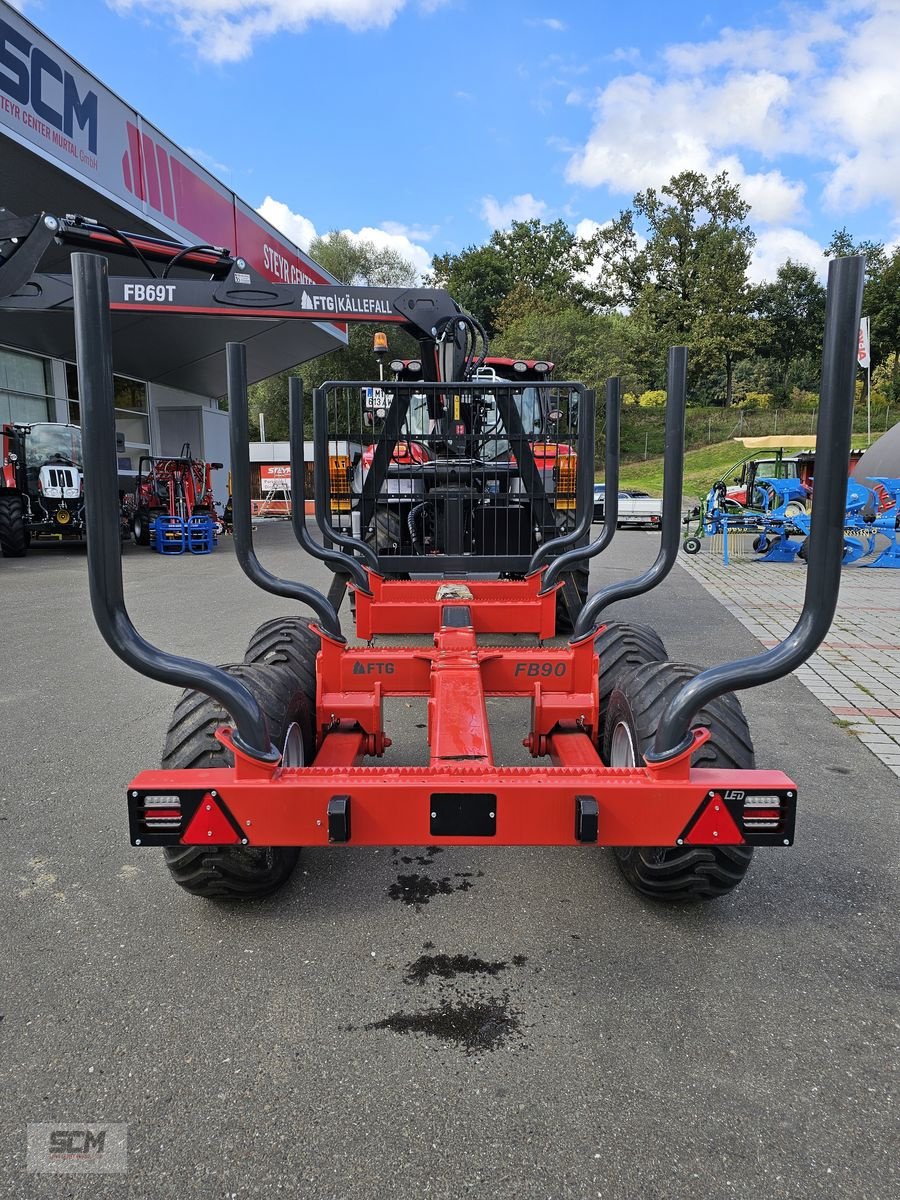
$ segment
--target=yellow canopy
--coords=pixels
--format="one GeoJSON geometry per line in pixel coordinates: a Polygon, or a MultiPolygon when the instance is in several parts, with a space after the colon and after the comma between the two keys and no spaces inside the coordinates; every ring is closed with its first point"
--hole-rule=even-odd
{"type": "Polygon", "coordinates": [[[759,437],[741,437],[733,439],[742,443],[748,449],[781,449],[814,450],[816,445],[816,435],[804,436],[786,436],[772,435],[759,437]]]}

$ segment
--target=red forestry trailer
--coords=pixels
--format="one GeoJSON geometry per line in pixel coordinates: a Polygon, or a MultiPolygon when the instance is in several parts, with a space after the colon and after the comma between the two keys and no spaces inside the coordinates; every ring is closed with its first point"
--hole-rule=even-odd
{"type": "MultiPolygon", "coordinates": [[[[102,257],[73,254],[71,282],[55,275],[45,288],[54,303],[74,309],[86,470],[94,483],[88,499],[88,549],[92,604],[99,628],[112,649],[138,672],[181,688],[160,768],[142,771],[127,787],[131,843],[162,848],[175,882],[199,896],[253,897],[273,891],[289,877],[301,846],[434,845],[611,847],[629,884],[662,901],[722,896],[742,880],[755,848],[793,844],[797,785],[780,770],[755,770],[751,737],[735,691],[772,682],[799,666],[823,640],[834,614],[839,582],[863,259],[837,259],[830,266],[818,435],[819,456],[805,602],[797,627],[781,644],[754,657],[704,670],[669,662],[659,633],[643,625],[603,620],[605,608],[661,584],[675,562],[680,541],[686,351],[669,351],[664,507],[659,555],[649,571],[583,599],[573,592],[569,638],[546,645],[557,630],[557,591],[609,543],[616,528],[619,386],[613,379],[606,388],[606,513],[601,535],[591,543],[594,396],[579,384],[534,380],[527,398],[519,381],[478,378],[480,330],[445,293],[430,289],[293,288],[257,281],[241,262],[213,281],[180,280],[134,295],[135,280],[109,277],[102,257]],[[140,309],[200,321],[228,317],[251,322],[336,317],[401,323],[420,337],[425,379],[393,382],[375,421],[364,407],[370,381],[328,382],[313,393],[316,539],[296,504],[293,529],[304,552],[319,559],[354,590],[357,645],[343,631],[336,605],[309,585],[274,577],[258,563],[251,542],[245,346],[226,345],[233,466],[234,544],[241,567],[261,588],[312,610],[313,620],[291,614],[259,626],[242,665],[226,669],[168,654],[139,637],[124,608],[118,525],[109,501],[116,488],[111,315],[140,309]],[[427,699],[428,766],[391,763],[383,701],[397,696],[427,699]],[[527,698],[531,717],[522,734],[535,765],[511,768],[495,761],[485,700],[492,697],[527,698]],[[575,521],[536,463],[534,448],[557,440],[577,456],[575,521]],[[409,539],[384,553],[367,539],[378,508],[402,494],[409,539]],[[394,647],[382,639],[409,632],[424,635],[421,645],[394,647]],[[350,460],[343,478],[324,468],[341,451],[350,460]],[[497,634],[519,635],[512,645],[493,645],[497,634]]],[[[305,407],[299,380],[291,381],[292,475],[303,478],[305,407]]],[[[0,304],[39,303],[44,278],[30,272],[0,304]]]]}

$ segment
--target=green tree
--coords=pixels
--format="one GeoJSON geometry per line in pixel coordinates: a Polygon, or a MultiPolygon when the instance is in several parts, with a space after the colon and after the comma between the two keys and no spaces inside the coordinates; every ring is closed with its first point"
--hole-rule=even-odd
{"type": "Polygon", "coordinates": [[[883,264],[875,277],[871,278],[866,287],[864,298],[864,312],[870,317],[870,336],[872,359],[874,368],[892,362],[892,373],[891,393],[896,394],[898,383],[896,376],[898,357],[900,353],[900,246],[889,257],[885,256],[883,264]]]}
{"type": "Polygon", "coordinates": [[[525,284],[534,291],[546,297],[564,297],[568,300],[584,298],[584,289],[579,278],[590,260],[588,244],[577,238],[561,218],[549,224],[535,218],[525,221],[513,221],[509,230],[494,231],[489,244],[508,265],[515,282],[525,284]]]}
{"type": "Polygon", "coordinates": [[[789,260],[779,268],[774,281],[760,286],[756,289],[755,305],[759,320],[757,354],[769,361],[773,370],[772,387],[777,398],[783,402],[795,387],[810,389],[816,388],[824,325],[826,292],[812,268],[789,260]]]}
{"type": "Polygon", "coordinates": [[[880,276],[888,261],[883,243],[865,239],[857,243],[845,226],[834,232],[825,251],[826,257],[840,257],[861,254],[866,255],[866,278],[867,282],[880,276]]]}
{"type": "Polygon", "coordinates": [[[514,285],[514,279],[509,263],[495,247],[489,244],[480,247],[470,246],[457,255],[449,253],[433,257],[431,272],[423,278],[426,285],[446,289],[459,304],[482,323],[489,337],[493,336],[497,327],[497,314],[500,306],[514,285]]]}
{"type": "Polygon", "coordinates": [[[415,285],[417,274],[412,262],[404,258],[400,252],[388,246],[380,246],[369,240],[356,241],[338,230],[312,239],[309,251],[310,257],[341,282],[353,286],[410,286],[415,285]]]}
{"type": "Polygon", "coordinates": [[[562,304],[530,289],[524,283],[511,293],[500,309],[500,331],[492,346],[492,353],[502,356],[545,359],[554,363],[555,378],[579,380],[600,390],[610,375],[623,375],[626,388],[643,388],[643,376],[637,376],[632,366],[634,356],[633,323],[620,313],[598,313],[575,303],[562,304]]]}
{"type": "Polygon", "coordinates": [[[833,258],[858,253],[866,255],[866,281],[863,300],[863,313],[870,319],[870,345],[873,370],[879,371],[879,386],[881,393],[891,398],[900,397],[900,246],[889,255],[882,243],[868,240],[856,242],[846,228],[834,232],[826,253],[833,258]]]}
{"type": "Polygon", "coordinates": [[[513,292],[521,305],[529,293],[549,299],[582,302],[590,297],[582,273],[591,261],[589,244],[574,235],[562,219],[547,223],[535,218],[525,221],[514,221],[509,230],[496,230],[485,245],[468,247],[460,253],[435,256],[426,283],[446,289],[461,306],[480,320],[491,338],[501,327],[501,310],[513,292]]]}
{"type": "MultiPolygon", "coordinates": [[[[263,412],[268,440],[285,440],[289,430],[288,403],[288,381],[291,374],[300,375],[305,389],[310,390],[328,379],[365,379],[377,375],[377,365],[372,352],[373,326],[366,323],[349,323],[348,328],[348,343],[346,347],[317,357],[288,372],[282,372],[250,387],[249,402],[252,432],[258,433],[257,413],[263,412]]],[[[355,242],[342,233],[334,232],[313,240],[310,247],[310,256],[343,284],[355,285],[410,287],[416,280],[415,266],[391,247],[381,247],[370,241],[355,242]]],[[[416,357],[419,345],[409,334],[392,326],[389,335],[391,357],[416,357]]],[[[311,420],[311,407],[307,404],[307,423],[311,420]]]]}
{"type": "Polygon", "coordinates": [[[734,363],[752,350],[755,338],[751,292],[746,275],[755,236],[747,221],[750,208],[725,172],[711,179],[688,170],[675,176],[658,192],[652,188],[635,195],[631,208],[596,233],[587,248],[599,271],[598,299],[604,304],[627,305],[641,322],[645,335],[651,337],[659,354],[670,344],[687,344],[695,352],[694,368],[709,369],[714,363],[725,370],[725,404],[732,403],[734,363]]]}

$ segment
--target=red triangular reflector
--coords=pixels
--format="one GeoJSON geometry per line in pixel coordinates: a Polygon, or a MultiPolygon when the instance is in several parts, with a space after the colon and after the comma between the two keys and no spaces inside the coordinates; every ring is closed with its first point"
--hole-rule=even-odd
{"type": "Polygon", "coordinates": [[[744,844],[744,840],[724,802],[719,796],[714,796],[707,804],[704,810],[684,840],[686,844],[707,846],[744,844]]]}
{"type": "Polygon", "coordinates": [[[181,843],[196,845],[205,844],[213,846],[229,845],[238,843],[240,839],[214,798],[207,793],[203,798],[181,839],[181,843]]]}

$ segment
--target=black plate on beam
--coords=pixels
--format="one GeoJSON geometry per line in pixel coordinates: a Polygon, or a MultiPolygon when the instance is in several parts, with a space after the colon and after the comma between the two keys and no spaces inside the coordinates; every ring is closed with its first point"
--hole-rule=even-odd
{"type": "Polygon", "coordinates": [[[437,793],[430,797],[430,832],[432,836],[451,837],[492,837],[496,835],[496,796],[492,794],[450,793],[437,793]]]}

